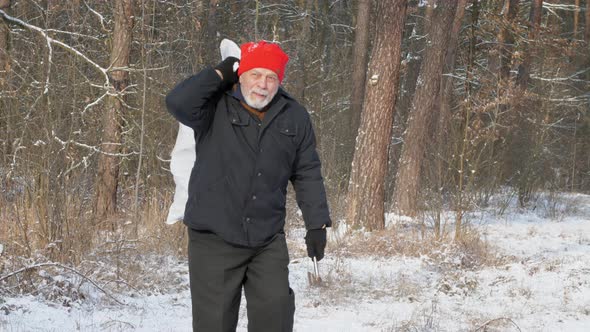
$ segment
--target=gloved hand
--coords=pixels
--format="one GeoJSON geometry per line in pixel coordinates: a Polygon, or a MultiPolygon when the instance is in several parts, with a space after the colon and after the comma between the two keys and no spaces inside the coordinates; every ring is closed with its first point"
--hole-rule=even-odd
{"type": "Polygon", "coordinates": [[[237,72],[239,65],[239,59],[235,57],[229,56],[217,65],[215,68],[217,70],[221,73],[223,81],[231,85],[232,85],[238,82],[238,77],[237,72]]]}
{"type": "Polygon", "coordinates": [[[326,244],[326,228],[316,229],[308,230],[305,237],[305,241],[307,248],[308,256],[311,258],[316,257],[317,261],[320,261],[324,256],[324,251],[326,244]]]}

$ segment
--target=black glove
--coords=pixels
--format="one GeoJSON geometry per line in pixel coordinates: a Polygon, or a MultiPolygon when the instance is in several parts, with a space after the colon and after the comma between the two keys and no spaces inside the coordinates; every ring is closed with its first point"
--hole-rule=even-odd
{"type": "Polygon", "coordinates": [[[324,256],[324,251],[326,244],[326,228],[316,229],[308,230],[305,239],[308,255],[311,258],[316,257],[317,261],[320,261],[324,256]]]}
{"type": "Polygon", "coordinates": [[[231,85],[232,85],[238,82],[237,68],[240,60],[238,58],[229,56],[215,67],[215,69],[220,71],[223,77],[223,81],[231,85]],[[238,65],[234,65],[237,63],[238,65]]]}

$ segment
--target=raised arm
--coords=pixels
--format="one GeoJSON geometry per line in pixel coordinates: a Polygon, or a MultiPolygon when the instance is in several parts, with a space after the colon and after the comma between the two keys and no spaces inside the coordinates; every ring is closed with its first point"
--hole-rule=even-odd
{"type": "Polygon", "coordinates": [[[234,84],[237,80],[237,75],[235,71],[238,67],[233,65],[240,60],[233,57],[229,57],[213,68],[209,67],[179,83],[166,97],[166,104],[169,111],[178,121],[194,130],[196,134],[203,134],[208,130],[212,120],[216,105],[222,94],[234,84]]]}

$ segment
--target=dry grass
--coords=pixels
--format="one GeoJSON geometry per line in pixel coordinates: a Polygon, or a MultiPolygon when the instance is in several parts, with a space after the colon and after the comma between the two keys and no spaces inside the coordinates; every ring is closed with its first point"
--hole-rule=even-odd
{"type": "MultiPolygon", "coordinates": [[[[1,203],[9,209],[0,209],[0,216],[5,222],[0,223],[0,241],[5,247],[0,266],[0,275],[42,262],[60,262],[77,270],[84,275],[104,285],[106,291],[154,293],[166,292],[184,285],[187,242],[186,227],[181,223],[166,225],[165,220],[172,197],[172,191],[151,189],[135,214],[133,195],[130,190],[122,194],[119,204],[131,208],[121,209],[117,215],[102,224],[95,224],[90,211],[91,202],[82,195],[67,195],[60,232],[55,234],[50,231],[53,224],[39,213],[40,202],[32,194],[25,194],[1,203]]],[[[419,227],[400,224],[393,228],[368,234],[357,232],[350,234],[338,243],[328,243],[328,252],[335,257],[397,256],[426,257],[431,263],[447,270],[476,268],[481,266],[500,264],[503,258],[498,258],[489,244],[481,240],[478,233],[467,227],[461,241],[452,241],[448,236],[438,240],[428,235],[419,227]]],[[[0,282],[0,291],[11,293],[37,293],[56,301],[81,299],[86,295],[84,286],[87,282],[57,268],[48,268],[42,273],[34,269],[0,282]],[[38,287],[42,284],[58,286],[59,293],[46,292],[38,287]],[[68,275],[67,282],[61,284],[53,277],[62,274],[68,275]]],[[[373,296],[394,295],[411,298],[419,293],[419,286],[402,276],[397,280],[396,287],[384,294],[378,291],[373,296]]],[[[348,289],[352,282],[352,277],[346,267],[336,264],[333,271],[326,276],[335,275],[341,287],[334,290],[343,294],[331,294],[338,299],[350,297],[348,289]]],[[[298,214],[292,188],[289,188],[288,215],[287,232],[299,232],[304,224],[298,214]]],[[[296,245],[290,243],[291,256],[306,256],[302,238],[296,245]]]]}
{"type": "Polygon", "coordinates": [[[433,236],[425,235],[419,228],[406,225],[396,225],[395,227],[380,231],[369,233],[355,232],[349,235],[345,241],[341,241],[334,249],[337,253],[345,256],[362,257],[375,256],[386,257],[399,256],[420,257],[425,256],[439,264],[469,269],[484,266],[496,266],[504,263],[510,258],[498,255],[492,245],[481,239],[478,232],[471,228],[466,228],[461,239],[456,241],[448,237],[437,239],[433,236]]]}
{"type": "MultiPolygon", "coordinates": [[[[135,217],[132,209],[121,209],[118,214],[101,224],[96,224],[92,218],[89,201],[80,195],[65,195],[65,202],[60,212],[60,218],[51,215],[35,195],[23,191],[22,195],[10,197],[2,195],[0,200],[0,242],[4,249],[0,257],[0,277],[23,268],[46,262],[58,262],[75,270],[104,287],[106,291],[152,292],[162,292],[186,283],[181,281],[183,271],[178,266],[186,260],[187,242],[186,227],[180,222],[174,225],[165,225],[165,220],[171,199],[171,192],[154,190],[145,195],[149,198],[144,200],[135,217]]],[[[96,290],[87,289],[88,281],[73,273],[54,267],[33,268],[0,281],[0,293],[13,294],[38,294],[53,302],[64,303],[83,299],[96,290]],[[55,278],[61,275],[65,278],[55,278]]],[[[133,206],[129,195],[123,195],[121,206],[133,206]]]]}

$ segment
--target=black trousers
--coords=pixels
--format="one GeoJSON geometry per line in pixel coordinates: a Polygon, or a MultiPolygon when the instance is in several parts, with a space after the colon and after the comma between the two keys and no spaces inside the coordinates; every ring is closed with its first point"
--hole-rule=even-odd
{"type": "Polygon", "coordinates": [[[272,332],[292,331],[295,307],[293,291],[289,288],[288,273],[288,251],[284,234],[278,234],[274,240],[264,247],[254,248],[239,247],[228,244],[215,234],[199,232],[188,228],[189,240],[188,254],[193,321],[193,330],[200,332],[218,332],[235,331],[237,326],[242,287],[247,301],[248,331],[253,332],[273,331],[272,332]]]}

